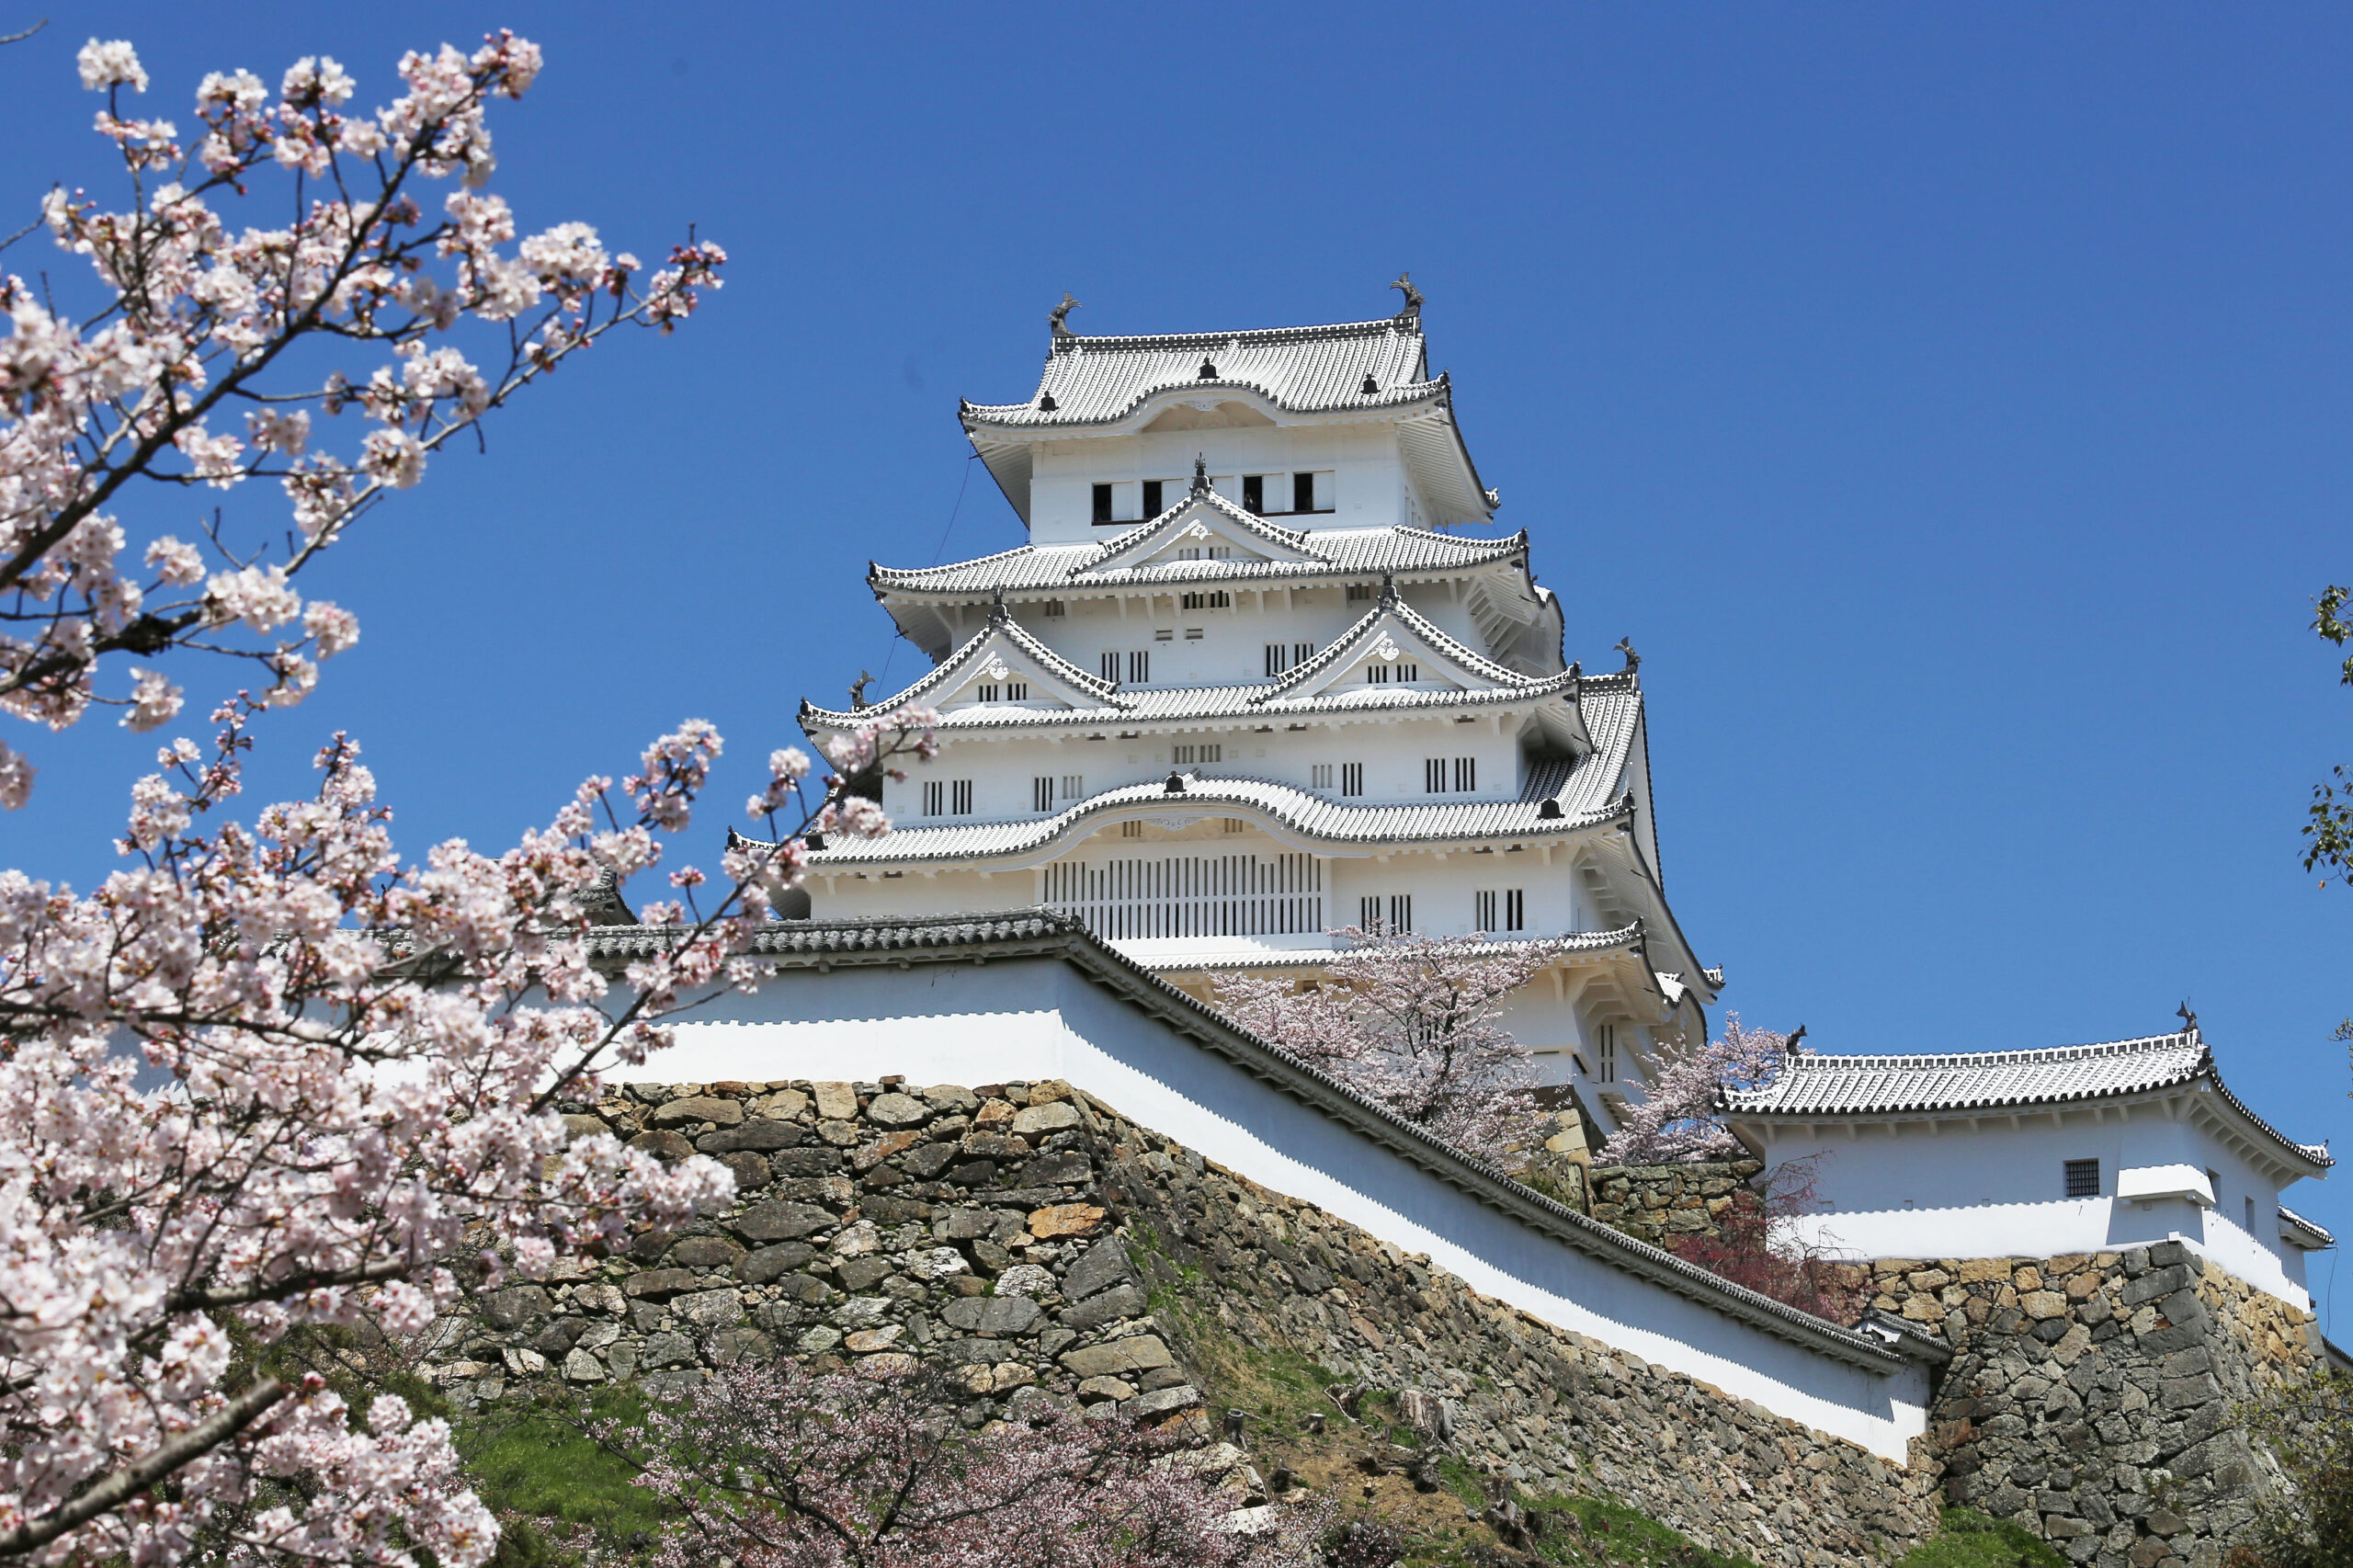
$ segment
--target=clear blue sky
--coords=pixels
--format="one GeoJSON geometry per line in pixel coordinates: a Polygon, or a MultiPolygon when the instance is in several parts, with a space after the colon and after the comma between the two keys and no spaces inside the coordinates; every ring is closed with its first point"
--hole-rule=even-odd
{"type": "MultiPolygon", "coordinates": [[[[863,568],[968,556],[1019,542],[1007,506],[964,454],[954,401],[1015,399],[1034,388],[1050,304],[1071,289],[1093,334],[1271,325],[1385,314],[1387,280],[1410,267],[1474,453],[1568,610],[1570,654],[1607,667],[1621,634],[1642,648],[1670,894],[1743,1015],[1841,1052],[2040,1046],[2157,1031],[2192,996],[2234,1086],[2294,1135],[2353,1148],[2347,1055],[2325,1036],[2353,1007],[2353,894],[2301,872],[2296,833],[2309,784],[2353,750],[2353,700],[2306,626],[2320,585],[2351,578],[2347,264],[2353,12],[2342,6],[699,7],[67,6],[38,40],[0,52],[0,199],[25,217],[49,183],[103,172],[70,56],[89,34],[132,37],[157,83],[147,102],[184,121],[202,71],[333,52],[382,101],[396,52],[508,24],[547,47],[541,83],[495,119],[504,188],[529,228],[575,217],[650,257],[692,222],[732,250],[731,286],[677,338],[614,340],[494,425],[488,456],[445,457],[310,583],[360,612],[365,637],[308,706],[269,722],[275,788],[303,785],[310,747],[336,726],[362,737],[412,852],[453,834],[494,848],[680,716],[716,721],[738,764],[703,826],[715,838],[804,691],[827,699],[893,654],[863,568]]],[[[0,822],[0,863],[90,881],[147,744],[91,730],[15,736],[45,767],[34,806],[0,822]]],[[[2291,1200],[2353,1234],[2353,1175],[2291,1200]]],[[[71,265],[28,243],[7,266],[71,265]]]]}

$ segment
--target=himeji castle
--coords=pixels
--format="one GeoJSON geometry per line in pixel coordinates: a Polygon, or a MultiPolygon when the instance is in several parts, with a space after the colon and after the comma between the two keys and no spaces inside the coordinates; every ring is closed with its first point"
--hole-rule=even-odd
{"type": "MultiPolygon", "coordinates": [[[[1405,309],[1387,320],[1267,330],[1098,338],[1070,333],[1059,310],[1038,389],[1020,403],[962,405],[964,430],[1029,531],[1027,544],[934,568],[872,567],[870,587],[933,669],[902,691],[850,711],[803,704],[800,720],[813,738],[856,726],[877,707],[920,704],[938,710],[938,756],[879,786],[892,831],[811,854],[811,914],[828,919],[1049,907],[1073,915],[1122,952],[1198,994],[1222,969],[1317,965],[1348,926],[1563,943],[1562,954],[1516,1004],[1510,1027],[1605,1124],[1663,1036],[1700,1039],[1722,975],[1702,965],[1666,903],[1650,786],[1643,691],[1630,648],[1622,669],[1590,675],[1564,657],[1565,608],[1531,572],[1528,533],[1492,534],[1499,495],[1483,483],[1456,419],[1450,380],[1430,374],[1418,295],[1407,285],[1405,309]]],[[[1600,630],[1580,617],[1574,637],[1594,643],[1600,630]]]]}

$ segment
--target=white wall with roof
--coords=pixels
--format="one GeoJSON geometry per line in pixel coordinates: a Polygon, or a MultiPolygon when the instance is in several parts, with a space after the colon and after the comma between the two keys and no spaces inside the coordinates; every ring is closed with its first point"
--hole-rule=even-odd
{"type": "Polygon", "coordinates": [[[1322,1208],[1411,1254],[1425,1254],[1474,1288],[1540,1317],[1903,1463],[1910,1439],[1924,1430],[1929,1382],[1925,1364],[1848,1359],[1787,1339],[1542,1233],[1207,1049],[1052,958],[798,971],[678,1028],[676,1047],[653,1057],[642,1072],[670,1082],[785,1079],[874,1080],[887,1074],[961,1085],[1063,1077],[1130,1118],[1254,1180],[1322,1208]]]}

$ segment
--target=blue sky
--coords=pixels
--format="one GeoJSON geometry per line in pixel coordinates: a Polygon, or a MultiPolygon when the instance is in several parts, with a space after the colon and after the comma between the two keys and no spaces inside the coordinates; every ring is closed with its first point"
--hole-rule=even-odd
{"type": "MultiPolygon", "coordinates": [[[[2353,578],[2347,284],[2353,11],[2320,6],[741,7],[651,20],[641,6],[64,6],[40,38],[0,52],[0,202],[26,217],[51,180],[96,182],[106,170],[70,58],[87,35],[133,38],[157,84],[147,103],[185,121],[201,72],[333,52],[382,101],[397,51],[511,25],[548,50],[541,83],[495,119],[504,189],[529,229],[572,218],[650,257],[693,223],[733,251],[730,286],[676,338],[613,340],[494,423],[486,456],[446,456],[309,584],[359,611],[365,636],[307,706],[268,722],[263,790],[304,788],[311,747],[336,727],[361,737],[412,852],[452,835],[494,848],[681,716],[710,718],[734,743],[722,802],[738,801],[804,692],[835,700],[861,668],[916,673],[860,582],[867,559],[925,565],[1019,542],[1013,513],[965,456],[954,401],[1018,398],[1034,387],[1050,304],[1071,289],[1086,332],[1198,330],[1364,318],[1394,308],[1382,285],[1410,267],[1474,454],[1568,611],[1570,654],[1607,667],[1620,635],[1642,648],[1670,894],[1743,1016],[1841,1051],[2051,1045],[2156,1031],[2191,996],[2234,1087],[2293,1134],[2353,1148],[2347,1056],[2327,1031],[2353,1008],[2353,893],[2302,873],[2295,836],[2310,782],[2353,752],[2353,700],[2306,626],[2321,585],[2353,578]]],[[[150,744],[92,727],[68,737],[13,736],[44,768],[34,805],[0,822],[0,862],[88,883],[150,744]]],[[[2291,1198],[2325,1223],[2353,1233],[2352,1177],[2291,1198]]],[[[5,264],[64,273],[66,259],[28,241],[5,264]]],[[[260,494],[244,503],[255,528],[284,526],[260,494]]]]}

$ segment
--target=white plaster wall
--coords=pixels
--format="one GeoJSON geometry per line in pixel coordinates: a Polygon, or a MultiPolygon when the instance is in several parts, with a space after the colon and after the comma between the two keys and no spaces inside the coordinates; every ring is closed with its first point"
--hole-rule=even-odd
{"type": "Polygon", "coordinates": [[[1768,1166],[1819,1155],[1817,1191],[1831,1207],[1808,1226],[1816,1238],[1854,1256],[1944,1257],[2042,1256],[2135,1245],[2178,1237],[2255,1287],[2302,1306],[2310,1301],[2282,1244],[2244,1228],[2245,1199],[2254,1198],[2259,1228],[2275,1216],[2280,1191],[2266,1174],[2207,1131],[2153,1103],[2107,1112],[2100,1121],[2085,1112],[2059,1124],[2046,1113],[2012,1127],[1987,1117],[1972,1131],[1965,1119],[1858,1125],[1851,1139],[1843,1133],[1814,1139],[1782,1129],[1767,1147],[1768,1166]],[[2114,1197],[2120,1169],[2172,1165],[2214,1170],[2220,1178],[2214,1211],[2188,1199],[2120,1200],[2114,1197]],[[2101,1197],[2072,1199],[2064,1198],[2063,1162],[2086,1157],[2100,1160],[2101,1197]]]}
{"type": "MultiPolygon", "coordinates": [[[[1335,513],[1282,518],[1287,528],[1389,526],[1400,520],[1396,498],[1404,475],[1392,428],[1381,425],[1296,426],[1255,426],[1055,439],[1035,448],[1031,484],[1031,538],[1036,543],[1064,542],[1108,536],[1114,528],[1092,525],[1092,484],[1157,479],[1188,484],[1197,455],[1205,459],[1214,478],[1258,472],[1330,470],[1335,475],[1335,513]]],[[[1238,480],[1226,488],[1240,501],[1238,480]]]]}
{"type": "Polygon", "coordinates": [[[1908,1439],[1924,1430],[1928,1375],[1916,1365],[1882,1376],[1789,1343],[1576,1251],[1490,1209],[1213,1054],[1050,959],[793,974],[678,1030],[678,1045],[649,1061],[642,1073],[672,1083],[796,1078],[870,1080],[895,1073],[920,1083],[1063,1078],[1138,1121],[1266,1186],[1317,1205],[1407,1252],[1424,1254],[1483,1293],[1903,1463],[1908,1439]]]}

